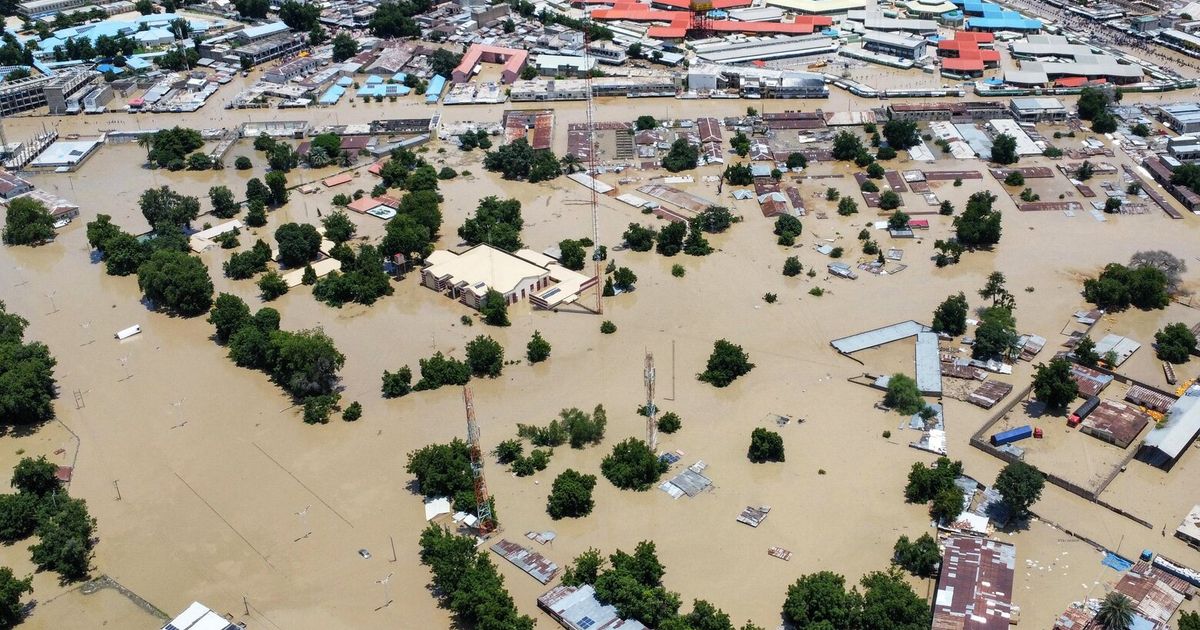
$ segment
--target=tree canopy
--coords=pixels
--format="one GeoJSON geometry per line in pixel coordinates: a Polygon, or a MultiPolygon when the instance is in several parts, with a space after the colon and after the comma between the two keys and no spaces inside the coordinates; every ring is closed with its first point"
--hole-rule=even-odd
{"type": "Polygon", "coordinates": [[[726,340],[722,339],[715,342],[713,351],[708,360],[705,371],[698,375],[699,380],[718,387],[725,387],[741,376],[749,373],[756,366],[749,361],[748,355],[741,347],[726,340]]]}
{"type": "Polygon", "coordinates": [[[1158,358],[1171,363],[1180,364],[1186,363],[1197,347],[1197,338],[1184,323],[1173,323],[1166,326],[1155,334],[1155,345],[1158,358]]]}
{"type": "Polygon", "coordinates": [[[458,230],[458,236],[471,245],[483,243],[512,252],[523,247],[520,237],[523,221],[520,201],[513,199],[502,200],[495,196],[487,196],[480,200],[474,215],[466,219],[464,223],[458,230]]]}
{"type": "Polygon", "coordinates": [[[601,473],[617,488],[643,491],[650,488],[668,468],[668,464],[658,458],[645,442],[636,438],[629,438],[613,446],[612,453],[604,457],[601,464],[601,473]]]}
{"type": "Polygon", "coordinates": [[[18,197],[8,202],[2,239],[5,244],[12,245],[32,245],[51,240],[55,237],[54,219],[42,201],[28,197],[18,197]]]}
{"type": "Polygon", "coordinates": [[[199,131],[193,129],[176,126],[168,129],[162,129],[146,137],[143,146],[148,148],[147,160],[160,167],[166,168],[174,161],[182,160],[189,154],[203,147],[203,140],[199,131]]]}
{"type": "Polygon", "coordinates": [[[1033,383],[1033,388],[1038,401],[1043,402],[1051,411],[1062,411],[1079,395],[1078,383],[1072,378],[1071,363],[1064,358],[1053,358],[1048,365],[1039,363],[1036,368],[1033,383]]]}
{"type": "Polygon", "coordinates": [[[960,291],[958,294],[947,297],[937,308],[933,314],[932,327],[935,332],[943,332],[952,336],[958,336],[965,333],[967,326],[968,304],[964,294],[960,291]]]}
{"type": "Polygon", "coordinates": [[[911,415],[919,412],[927,406],[914,379],[902,373],[895,373],[889,377],[887,388],[884,399],[884,404],[895,409],[905,415],[911,415]]]}
{"type": "Polygon", "coordinates": [[[302,267],[317,257],[322,239],[320,234],[314,226],[310,224],[285,223],[277,228],[274,235],[278,250],[278,256],[280,263],[288,267],[302,267]]]}
{"type": "Polygon", "coordinates": [[[957,241],[967,247],[988,247],[998,243],[1001,235],[1001,212],[992,208],[996,197],[988,191],[981,191],[972,194],[969,198],[964,211],[953,220],[957,241]]]}
{"type": "Polygon", "coordinates": [[[477,550],[474,537],[456,535],[438,524],[431,524],[421,533],[420,544],[421,563],[430,567],[436,592],[447,608],[451,609],[463,623],[479,629],[533,630],[535,622],[531,617],[519,614],[512,598],[504,586],[504,580],[486,553],[477,550]]]}
{"type": "Polygon", "coordinates": [[[781,434],[759,427],[752,430],[750,444],[747,456],[752,463],[781,462],[785,461],[784,445],[781,434]]]}
{"type": "Polygon", "coordinates": [[[185,317],[190,317],[206,313],[212,304],[213,285],[205,265],[199,258],[174,250],[157,250],[138,267],[138,284],[145,297],[158,307],[185,317]]]}
{"type": "Polygon", "coordinates": [[[671,172],[679,172],[696,168],[699,158],[699,149],[691,144],[684,138],[677,138],[672,144],[669,151],[662,161],[663,168],[671,172]]]}
{"type": "Polygon", "coordinates": [[[898,151],[910,148],[919,144],[920,140],[916,122],[893,118],[888,121],[882,128],[882,134],[889,146],[898,151]]]}
{"type": "Polygon", "coordinates": [[[183,226],[188,224],[198,216],[200,208],[198,198],[182,195],[165,186],[145,190],[139,198],[139,205],[142,213],[149,224],[157,230],[162,226],[183,226]]]}
{"type": "Polygon", "coordinates": [[[928,533],[924,533],[914,541],[910,541],[908,535],[901,535],[894,546],[892,563],[919,577],[928,578],[937,575],[937,570],[940,564],[942,555],[935,540],[928,533]]]}
{"type": "Polygon", "coordinates": [[[556,477],[552,486],[552,490],[547,500],[547,513],[555,520],[567,517],[572,518],[587,516],[592,511],[594,504],[592,493],[596,483],[596,476],[588,474],[583,474],[571,469],[567,469],[556,477]]]}
{"type": "Polygon", "coordinates": [[[1127,267],[1118,263],[1109,263],[1097,278],[1085,280],[1083,288],[1084,298],[1101,308],[1111,311],[1120,311],[1132,306],[1145,310],[1165,308],[1170,301],[1170,296],[1167,290],[1169,277],[1161,270],[1151,266],[1141,266],[1127,267]]]}
{"type": "Polygon", "coordinates": [[[1045,483],[1045,477],[1036,467],[1021,461],[1015,461],[1006,465],[999,474],[996,479],[994,488],[1000,493],[1003,502],[1011,511],[1014,517],[1019,520],[1026,518],[1029,514],[1029,508],[1039,499],[1045,483]]]}
{"type": "Polygon", "coordinates": [[[1000,164],[1004,165],[1016,163],[1019,159],[1016,141],[1014,137],[1006,133],[1002,133],[994,138],[991,153],[991,161],[1000,164]]]}

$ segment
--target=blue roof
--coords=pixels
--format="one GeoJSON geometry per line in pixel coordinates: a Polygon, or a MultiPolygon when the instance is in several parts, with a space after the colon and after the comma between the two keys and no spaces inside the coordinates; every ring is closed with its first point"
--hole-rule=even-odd
{"type": "Polygon", "coordinates": [[[1041,30],[1042,24],[1039,20],[1026,18],[1014,12],[1007,12],[997,17],[973,17],[966,20],[967,29],[977,28],[995,30],[1009,30],[1013,31],[1032,30],[1041,30]]]}
{"type": "Polygon", "coordinates": [[[407,87],[399,84],[393,84],[378,83],[364,86],[357,91],[356,96],[361,97],[403,96],[408,94],[411,90],[407,87]]]}
{"type": "Polygon", "coordinates": [[[406,73],[398,72],[391,77],[392,81],[400,83],[403,83],[407,77],[406,73]]]}
{"type": "Polygon", "coordinates": [[[434,75],[429,82],[427,89],[425,93],[427,103],[432,103],[437,102],[446,83],[446,78],[441,75],[434,75]]]}
{"type": "Polygon", "coordinates": [[[342,77],[337,80],[337,85],[344,87],[350,87],[353,83],[353,79],[350,77],[342,77]]]}
{"type": "Polygon", "coordinates": [[[151,68],[153,63],[139,56],[133,56],[126,59],[126,66],[135,70],[142,70],[151,68]]]}
{"type": "Polygon", "coordinates": [[[381,84],[384,82],[383,78],[377,75],[372,75],[367,78],[366,83],[368,85],[374,85],[381,84]]]}
{"type": "Polygon", "coordinates": [[[334,85],[327,89],[319,98],[319,104],[336,104],[345,93],[346,89],[339,85],[334,85]]]}
{"type": "Polygon", "coordinates": [[[289,27],[282,22],[273,22],[265,24],[247,27],[242,31],[244,35],[250,38],[255,38],[268,36],[289,31],[289,27]]]}

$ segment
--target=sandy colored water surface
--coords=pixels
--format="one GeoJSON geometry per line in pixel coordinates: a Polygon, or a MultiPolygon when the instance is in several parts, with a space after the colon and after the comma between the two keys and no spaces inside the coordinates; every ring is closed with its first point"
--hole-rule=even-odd
{"type": "MultiPolygon", "coordinates": [[[[887,565],[896,536],[932,531],[925,508],[903,503],[904,478],[912,463],[934,457],[907,447],[916,432],[895,430],[902,418],[873,409],[880,393],[845,381],[860,373],[911,369],[911,344],[862,353],[866,367],[835,354],[828,340],[904,319],[926,320],[944,296],[961,290],[979,307],[976,291],[991,270],[1003,270],[1017,299],[1019,329],[1049,338],[1045,359],[1066,339],[1059,333],[1082,304],[1080,279],[1143,248],[1165,248],[1194,262],[1199,220],[1172,221],[1160,212],[1096,221],[1086,214],[1018,213],[993,177],[933,189],[960,209],[971,191],[992,190],[1005,214],[1004,239],[995,252],[968,253],[958,266],[934,269],[932,242],[951,233],[950,218],[931,216],[931,229],[916,240],[894,241],[874,231],[881,245],[903,247],[909,268],[897,276],[829,279],[814,245],[835,238],[852,263],[862,254],[854,236],[875,214],[804,220],[805,232],[794,250],[779,248],[756,204],[720,198],[745,219],[709,242],[719,251],[705,258],[612,252],[639,275],[637,291],[605,301],[605,316],[513,308],[511,328],[463,327],[458,319],[471,311],[406,279],[374,307],[328,308],[301,288],[275,302],[288,329],[322,326],[346,355],[343,400],[363,403],[362,421],[306,427],[286,397],[260,373],[239,369],[225,358],[202,318],[180,319],[146,311],[133,278],[109,277],[89,257],[82,224],[104,211],[133,231],[144,228],[135,197],[147,186],[165,183],[196,196],[217,182],[239,189],[265,168],[259,155],[251,172],[169,173],[143,170],[136,145],[105,147],[74,175],[37,175],[35,182],[77,200],[84,215],[44,248],[0,248],[0,299],[32,321],[28,336],[46,341],[59,360],[58,423],[0,445],[0,470],[18,461],[17,449],[70,464],[79,448],[71,494],[85,498],[99,522],[95,566],[162,609],[175,612],[196,599],[259,628],[449,627],[452,621],[424,588],[430,575],[416,560],[423,512],[403,470],[405,452],[465,434],[460,390],[449,388],[384,402],[379,395],[379,374],[442,350],[457,355],[475,334],[493,335],[517,359],[535,328],[554,345],[547,364],[508,366],[501,378],[472,382],[485,449],[515,434],[516,423],[546,422],[563,407],[605,405],[611,422],[603,445],[579,451],[558,448],[547,471],[519,480],[489,461],[488,473],[506,538],[523,540],[524,531],[554,529],[560,538],[540,551],[562,565],[590,546],[609,552],[652,538],[668,570],[665,583],[688,600],[705,597],[739,620],[775,627],[787,585],[803,573],[832,568],[853,580],[887,565]],[[642,433],[642,356],[647,349],[657,356],[661,407],[684,417],[683,431],[661,439],[662,449],[685,451],[684,464],[703,458],[717,487],[694,499],[618,491],[601,478],[590,518],[553,523],[543,511],[549,484],[566,467],[598,475],[599,460],[615,441],[642,433]],[[758,367],[748,376],[721,391],[695,381],[714,339],[742,344],[758,367]],[[749,435],[772,412],[806,419],[783,427],[787,463],[755,466],[744,458],[749,435]],[[753,530],[733,520],[742,507],[761,504],[775,508],[763,526],[753,530]],[[822,273],[785,279],[778,271],[788,254],[822,273]],[[111,334],[136,322],[144,334],[119,344],[111,334]],[[771,545],[795,552],[786,564],[765,555],[771,545]],[[603,318],[620,327],[612,337],[597,334],[603,318]],[[688,270],[683,279],[669,275],[676,262],[688,270]],[[389,575],[390,607],[378,581],[389,575]],[[779,294],[778,305],[761,301],[767,291],[779,294]]],[[[524,241],[535,250],[591,232],[585,189],[563,178],[541,186],[501,181],[455,149],[438,155],[436,142],[426,156],[475,173],[443,184],[443,247],[456,245],[455,231],[484,195],[514,196],[524,204],[524,241]]],[[[1045,628],[1070,601],[1098,593],[1116,574],[1098,565],[1099,554],[1072,536],[1035,521],[1028,530],[1000,536],[1018,545],[1016,600],[1028,627],[1045,628]]],[[[1105,545],[1130,552],[1149,547],[1198,566],[1200,555],[1174,540],[1054,488],[1047,488],[1037,512],[1105,545]]],[[[1171,474],[1135,464],[1110,487],[1105,498],[1171,530],[1196,500],[1191,484],[1198,457],[1190,451],[1171,474]]],[[[219,110],[178,117],[145,117],[141,124],[210,126],[241,119],[311,117],[316,123],[425,115],[431,111],[410,101],[308,112],[253,112],[215,123],[219,110]]],[[[945,401],[950,453],[981,481],[993,479],[1001,463],[967,444],[989,413],[959,401],[945,401]]],[[[1120,314],[1101,324],[1146,342],[1129,367],[1155,384],[1151,334],[1166,321],[1196,321],[1196,310],[1175,305],[1165,312],[1120,314]]],[[[599,119],[737,114],[746,104],[689,101],[603,102],[599,119]]],[[[265,239],[285,220],[314,221],[337,190],[293,198],[257,235],[265,239]]],[[[611,198],[601,199],[601,241],[613,250],[628,222],[651,220],[611,198]]],[[[550,627],[534,600],[545,588],[507,563],[499,564],[519,608],[550,627]]],[[[219,277],[226,251],[204,252],[217,286],[260,306],[253,283],[219,277]]],[[[854,195],[850,169],[820,164],[813,173],[841,172],[844,179],[799,182],[806,201],[830,185],[854,195]]],[[[80,607],[117,620],[128,603],[107,596],[81,600],[80,607]]],[[[26,625],[51,629],[77,608],[52,602],[26,625]]],[[[498,119],[500,106],[440,109],[446,119],[498,119]]],[[[581,105],[561,104],[554,146],[565,149],[565,123],[584,119],[581,105]]],[[[0,562],[29,570],[24,544],[0,549],[0,562]]],[[[103,120],[77,118],[58,121],[63,131],[113,127],[103,120]]],[[[47,601],[67,590],[42,574],[34,597],[47,601]]],[[[374,241],[384,229],[377,219],[355,216],[361,234],[374,241]]],[[[760,110],[809,109],[810,104],[763,101],[760,110]]],[[[1033,367],[1022,363],[1007,380],[1022,388],[1033,367]]],[[[715,185],[698,183],[685,188],[718,201],[715,185]]],[[[982,163],[941,161],[934,168],[983,168],[982,163]]],[[[17,119],[5,128],[34,125],[37,119],[17,119]]],[[[229,153],[253,155],[246,142],[229,153]]],[[[932,583],[913,582],[923,596],[932,583]]],[[[299,169],[289,179],[316,177],[299,169]]],[[[906,193],[910,207],[924,202],[906,193]]]]}

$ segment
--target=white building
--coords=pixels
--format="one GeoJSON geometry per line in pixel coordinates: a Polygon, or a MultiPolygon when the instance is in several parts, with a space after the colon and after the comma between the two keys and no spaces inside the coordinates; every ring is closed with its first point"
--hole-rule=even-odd
{"type": "Polygon", "coordinates": [[[238,626],[232,623],[206,606],[194,601],[186,610],[162,627],[162,630],[241,630],[238,626]]]}
{"type": "Polygon", "coordinates": [[[595,285],[597,279],[562,267],[552,258],[528,249],[522,249],[512,253],[481,243],[461,253],[444,250],[434,251],[426,260],[426,266],[421,272],[422,284],[431,289],[448,295],[475,309],[480,309],[489,290],[494,290],[502,294],[507,305],[529,297],[537,307],[550,308],[572,301],[583,291],[595,285]]]}

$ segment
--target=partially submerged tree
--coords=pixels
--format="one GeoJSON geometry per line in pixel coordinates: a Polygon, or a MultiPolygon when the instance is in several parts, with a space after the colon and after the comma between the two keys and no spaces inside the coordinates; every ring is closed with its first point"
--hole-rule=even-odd
{"type": "Polygon", "coordinates": [[[1047,364],[1038,364],[1033,381],[1033,388],[1038,401],[1042,402],[1052,411],[1062,411],[1079,395],[1078,385],[1072,376],[1071,363],[1064,358],[1054,358],[1047,364]]]}
{"type": "Polygon", "coordinates": [[[601,473],[617,488],[643,491],[650,488],[668,468],[666,461],[660,460],[644,441],[634,438],[629,438],[613,446],[612,454],[604,457],[601,464],[601,473]]]}
{"type": "Polygon", "coordinates": [[[995,482],[995,488],[1000,494],[1003,502],[1009,508],[1016,519],[1022,520],[1029,515],[1029,508],[1039,499],[1045,483],[1045,477],[1036,467],[1021,461],[1008,463],[999,474],[995,482]]]}
{"type": "Polygon", "coordinates": [[[718,387],[725,387],[741,376],[749,373],[756,366],[749,361],[748,355],[740,346],[722,339],[715,342],[713,351],[708,360],[706,370],[698,375],[699,380],[718,387]]]}
{"type": "Polygon", "coordinates": [[[884,404],[906,415],[916,414],[927,406],[914,379],[902,373],[895,373],[889,378],[884,400],[884,404]]]}
{"type": "Polygon", "coordinates": [[[556,520],[566,517],[575,518],[586,516],[591,513],[594,506],[592,492],[596,483],[596,479],[594,475],[580,473],[571,469],[567,469],[556,477],[553,483],[551,493],[547,500],[547,513],[556,520]]]}
{"type": "Polygon", "coordinates": [[[1158,358],[1169,363],[1181,364],[1186,363],[1197,348],[1197,337],[1184,323],[1174,323],[1166,326],[1155,334],[1155,346],[1158,358]]]}
{"type": "Polygon", "coordinates": [[[965,333],[967,326],[968,304],[964,294],[960,291],[958,294],[947,297],[937,308],[933,314],[932,327],[935,332],[943,332],[952,336],[958,336],[965,333]]]}
{"type": "Polygon", "coordinates": [[[752,463],[781,462],[785,461],[785,456],[783,440],[779,433],[760,427],[753,429],[747,456],[752,463]]]}

